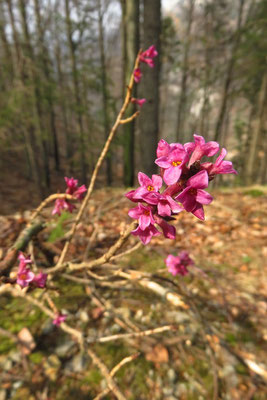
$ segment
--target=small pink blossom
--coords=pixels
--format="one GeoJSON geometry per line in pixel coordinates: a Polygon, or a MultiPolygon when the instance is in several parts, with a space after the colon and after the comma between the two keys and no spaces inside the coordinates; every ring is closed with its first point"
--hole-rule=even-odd
{"type": "Polygon", "coordinates": [[[151,45],[148,49],[141,53],[142,58],[143,57],[154,58],[158,55],[157,49],[156,51],[155,45],[151,45]]]}
{"type": "Polygon", "coordinates": [[[65,177],[66,178],[64,178],[67,185],[66,193],[72,195],[79,200],[82,200],[82,198],[87,189],[86,189],[85,185],[78,187],[78,181],[77,179],[65,177]]]}
{"type": "Polygon", "coordinates": [[[151,240],[153,236],[159,236],[160,234],[160,232],[156,229],[154,225],[150,224],[148,227],[143,230],[142,230],[139,225],[135,230],[134,229],[131,233],[136,236],[139,236],[140,239],[144,245],[148,244],[151,240]]]}
{"type": "Polygon", "coordinates": [[[24,268],[24,269],[18,272],[17,274],[17,278],[16,282],[23,288],[29,286],[29,283],[33,281],[35,276],[33,272],[28,268],[24,268]]]}
{"type": "Polygon", "coordinates": [[[46,284],[47,278],[47,274],[41,272],[36,276],[34,277],[33,282],[38,288],[44,288],[46,284]]]}
{"type": "Polygon", "coordinates": [[[135,82],[138,83],[140,82],[142,76],[142,72],[141,72],[140,68],[136,68],[133,73],[134,79],[135,82]]]}
{"type": "Polygon", "coordinates": [[[204,156],[212,156],[216,154],[219,150],[219,145],[216,141],[211,141],[206,143],[204,138],[202,136],[194,134],[194,142],[190,142],[185,144],[184,147],[188,153],[188,154],[192,154],[191,155],[188,166],[192,165],[195,161],[199,161],[204,156]]]}
{"type": "Polygon", "coordinates": [[[211,203],[213,199],[211,195],[202,189],[209,187],[208,186],[209,179],[208,174],[205,170],[202,170],[187,180],[186,187],[175,199],[182,203],[186,211],[191,212],[200,219],[204,220],[204,216],[203,205],[211,203]]]}
{"type": "Polygon", "coordinates": [[[143,204],[139,203],[138,202],[138,206],[129,210],[128,214],[131,218],[136,219],[138,219],[139,223],[140,230],[144,230],[149,227],[150,224],[154,225],[155,221],[153,217],[152,208],[149,206],[144,206],[143,204]]]}
{"type": "Polygon", "coordinates": [[[208,172],[209,176],[213,176],[217,174],[231,174],[229,173],[237,174],[237,171],[233,168],[232,163],[232,162],[223,160],[227,153],[226,149],[222,148],[220,155],[219,155],[214,164],[208,162],[201,164],[201,167],[206,169],[205,170],[208,172]]]}
{"type": "Polygon", "coordinates": [[[67,316],[68,315],[63,314],[60,314],[60,313],[56,315],[56,318],[52,321],[54,325],[59,326],[60,326],[60,324],[66,320],[67,316]]]}
{"type": "Polygon", "coordinates": [[[29,286],[29,283],[32,282],[35,276],[33,272],[31,272],[29,267],[26,266],[33,263],[32,262],[29,256],[27,259],[23,254],[24,253],[20,252],[18,257],[19,261],[19,265],[18,269],[17,278],[16,282],[23,288],[29,286]]]}
{"type": "Polygon", "coordinates": [[[141,108],[145,102],[146,104],[146,99],[144,98],[141,99],[131,98],[131,102],[140,106],[141,108]]]}
{"type": "Polygon", "coordinates": [[[169,272],[174,276],[178,274],[183,276],[189,273],[188,272],[187,266],[191,265],[195,265],[192,259],[190,258],[188,253],[184,251],[182,251],[176,257],[172,255],[168,255],[165,261],[167,267],[169,272]]]}
{"type": "Polygon", "coordinates": [[[158,53],[154,45],[152,45],[146,50],[140,54],[140,58],[139,58],[141,62],[146,63],[149,67],[153,68],[155,66],[154,62],[154,58],[158,55],[158,53]]]}
{"type": "Polygon", "coordinates": [[[168,155],[169,156],[163,156],[156,159],[155,163],[160,167],[164,169],[163,178],[166,184],[169,185],[175,184],[179,179],[182,173],[184,167],[188,160],[188,154],[182,145],[176,143],[175,145],[168,155]]]}
{"type": "Polygon", "coordinates": [[[176,235],[176,228],[168,223],[167,223],[165,219],[162,218],[157,215],[154,216],[154,217],[157,224],[159,225],[163,232],[164,237],[170,239],[175,239],[176,235]]]}
{"type": "Polygon", "coordinates": [[[145,174],[139,171],[138,175],[138,179],[140,186],[140,187],[135,190],[130,191],[124,195],[128,198],[128,199],[134,202],[143,201],[143,196],[148,193],[154,192],[158,192],[162,185],[162,178],[158,175],[154,174],[151,179],[145,174]]]}
{"type": "Polygon", "coordinates": [[[169,216],[173,213],[178,213],[182,211],[183,211],[183,209],[172,197],[167,194],[155,193],[151,192],[143,196],[143,199],[148,203],[152,205],[157,205],[158,214],[164,217],[169,216]]]}
{"type": "Polygon", "coordinates": [[[64,199],[58,199],[55,201],[55,205],[53,210],[52,211],[52,215],[58,214],[60,216],[62,212],[63,211],[65,210],[70,212],[71,214],[75,206],[66,200],[64,199]]]}

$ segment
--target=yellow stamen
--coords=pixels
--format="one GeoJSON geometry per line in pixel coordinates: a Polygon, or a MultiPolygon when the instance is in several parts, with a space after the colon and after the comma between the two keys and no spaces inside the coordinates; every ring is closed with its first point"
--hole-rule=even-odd
{"type": "Polygon", "coordinates": [[[148,191],[154,191],[154,187],[150,185],[148,185],[147,188],[148,191]]]}
{"type": "Polygon", "coordinates": [[[173,161],[172,164],[174,167],[178,166],[183,162],[179,161],[173,161]]]}

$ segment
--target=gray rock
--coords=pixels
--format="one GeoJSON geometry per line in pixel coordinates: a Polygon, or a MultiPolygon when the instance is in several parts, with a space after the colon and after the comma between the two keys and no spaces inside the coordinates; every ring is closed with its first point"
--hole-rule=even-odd
{"type": "Polygon", "coordinates": [[[75,343],[72,341],[67,341],[63,343],[56,347],[55,352],[57,356],[62,358],[67,356],[69,355],[72,348],[74,347],[75,343]]]}
{"type": "Polygon", "coordinates": [[[67,369],[73,372],[82,372],[86,367],[88,363],[88,357],[83,353],[79,353],[73,357],[73,359],[66,364],[66,369],[67,369]]]}
{"type": "Polygon", "coordinates": [[[176,373],[174,369],[170,368],[167,373],[168,380],[171,382],[174,382],[176,379],[176,373]]]}

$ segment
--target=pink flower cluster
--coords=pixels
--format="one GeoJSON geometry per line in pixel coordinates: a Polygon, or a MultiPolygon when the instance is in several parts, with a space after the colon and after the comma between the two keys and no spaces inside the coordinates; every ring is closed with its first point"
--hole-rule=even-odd
{"type": "Polygon", "coordinates": [[[53,321],[52,321],[54,325],[59,326],[60,326],[60,324],[66,320],[67,316],[68,315],[58,313],[53,321]]]}
{"type": "Polygon", "coordinates": [[[184,145],[177,143],[168,144],[165,140],[161,139],[158,144],[157,151],[157,158],[155,162],[160,168],[160,175],[154,175],[150,178],[142,172],[138,172],[138,179],[140,187],[127,193],[126,197],[132,201],[138,203],[137,207],[129,210],[129,216],[134,219],[138,219],[139,225],[131,234],[138,236],[144,244],[149,243],[152,237],[160,235],[160,232],[155,225],[161,228],[163,233],[166,238],[174,239],[176,232],[175,228],[167,222],[172,221],[174,215],[184,210],[193,214],[199,219],[204,220],[204,211],[203,206],[211,203],[213,199],[211,195],[204,190],[208,187],[209,182],[218,174],[238,173],[232,168],[232,162],[223,160],[227,153],[225,149],[223,148],[215,163],[209,162],[200,163],[203,156],[211,157],[218,153],[219,149],[219,143],[212,141],[206,143],[204,137],[194,134],[194,142],[189,142],[184,145]],[[166,187],[162,188],[164,182],[166,187]]]}
{"type": "MultiPolygon", "coordinates": [[[[140,62],[147,64],[151,69],[155,66],[154,62],[154,58],[158,55],[158,53],[154,45],[152,45],[146,50],[140,54],[139,58],[140,62]]],[[[142,72],[140,68],[135,68],[133,74],[135,83],[139,83],[142,77],[142,72]]],[[[141,107],[146,101],[146,99],[138,99],[132,98],[130,102],[135,103],[141,107]]]]}
{"type": "Polygon", "coordinates": [[[30,284],[34,287],[43,288],[45,287],[47,278],[47,274],[45,274],[41,272],[37,275],[36,275],[32,272],[28,266],[28,265],[32,264],[32,261],[30,257],[26,258],[21,251],[18,258],[19,260],[19,265],[16,282],[23,288],[29,286],[30,284]]]}
{"type": "MultiPolygon", "coordinates": [[[[81,201],[87,189],[86,189],[85,185],[78,187],[78,180],[77,180],[73,178],[74,177],[70,178],[64,177],[65,181],[67,185],[66,194],[69,194],[80,201],[81,201]]],[[[75,210],[75,206],[66,199],[56,199],[54,208],[52,212],[52,216],[56,214],[61,215],[61,212],[65,210],[70,212],[71,214],[74,208],[75,210]]]]}
{"type": "Polygon", "coordinates": [[[166,259],[165,258],[165,263],[167,267],[169,272],[174,276],[178,274],[184,276],[188,274],[188,270],[187,267],[194,264],[193,260],[189,257],[189,255],[186,251],[182,251],[177,255],[179,256],[168,255],[166,259]]]}

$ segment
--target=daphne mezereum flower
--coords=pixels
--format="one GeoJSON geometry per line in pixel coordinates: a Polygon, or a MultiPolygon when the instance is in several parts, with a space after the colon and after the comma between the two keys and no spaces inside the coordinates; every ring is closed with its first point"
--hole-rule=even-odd
{"type": "Polygon", "coordinates": [[[188,161],[189,157],[187,152],[182,145],[177,144],[169,153],[167,156],[163,156],[156,159],[155,162],[158,166],[164,169],[163,178],[166,184],[169,185],[175,184],[179,179],[182,173],[183,168],[188,161]]]}
{"type": "Polygon", "coordinates": [[[208,187],[209,180],[208,174],[204,169],[198,173],[190,178],[186,183],[186,187],[175,199],[182,203],[186,211],[191,212],[200,219],[204,220],[204,216],[203,205],[210,204],[214,198],[210,194],[203,190],[203,189],[208,187]]]}
{"type": "Polygon", "coordinates": [[[178,274],[183,276],[189,273],[188,272],[187,266],[191,265],[195,265],[194,264],[193,260],[189,257],[189,255],[186,251],[182,251],[177,255],[179,256],[168,255],[165,261],[167,267],[169,272],[174,276],[178,274]]]}

